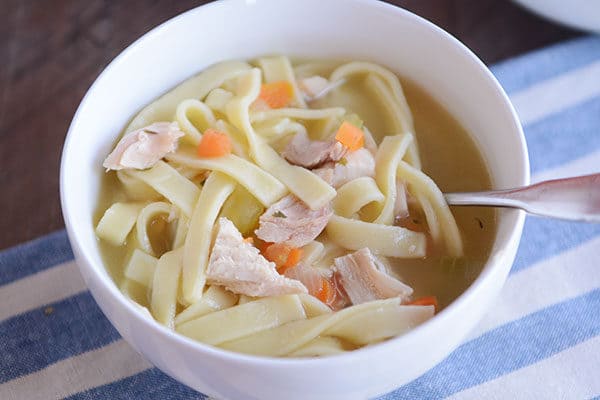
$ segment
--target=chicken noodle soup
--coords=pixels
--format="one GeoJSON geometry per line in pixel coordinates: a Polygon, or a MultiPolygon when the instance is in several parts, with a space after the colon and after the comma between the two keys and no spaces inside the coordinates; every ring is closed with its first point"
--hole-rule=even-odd
{"type": "Polygon", "coordinates": [[[443,109],[413,83],[403,82],[382,66],[365,62],[309,61],[293,63],[287,57],[275,56],[248,62],[226,62],[214,65],[171,90],[138,113],[104,162],[105,174],[96,230],[107,267],[124,294],[158,322],[190,338],[225,349],[258,355],[301,357],[337,354],[395,337],[426,321],[460,294],[476,277],[486,260],[495,233],[494,211],[477,208],[450,210],[440,190],[480,190],[490,188],[489,174],[468,135],[443,109]]]}

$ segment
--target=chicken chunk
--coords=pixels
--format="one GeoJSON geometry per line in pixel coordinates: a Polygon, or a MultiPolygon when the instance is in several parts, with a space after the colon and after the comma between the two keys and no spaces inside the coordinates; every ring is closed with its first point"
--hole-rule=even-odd
{"type": "Polygon", "coordinates": [[[161,122],[157,122],[146,127],[127,133],[118,143],[115,148],[103,162],[103,166],[108,170],[118,170],[130,168],[135,169],[145,169],[151,167],[168,153],[173,152],[177,149],[178,139],[185,135],[179,128],[177,123],[161,122]]]}
{"type": "Polygon", "coordinates": [[[307,168],[314,168],[327,162],[335,162],[341,159],[347,153],[347,148],[334,139],[327,141],[316,141],[310,140],[305,132],[298,132],[288,144],[282,155],[286,160],[292,164],[301,166],[307,168]]]}
{"type": "Polygon", "coordinates": [[[323,289],[323,280],[327,280],[333,293],[327,298],[326,304],[335,311],[339,310],[350,304],[348,297],[333,278],[331,270],[319,268],[301,262],[294,267],[286,269],[284,273],[286,277],[300,281],[307,289],[309,294],[315,297],[319,298],[323,289]]]}
{"type": "Polygon", "coordinates": [[[370,177],[374,177],[375,171],[375,161],[372,154],[366,148],[362,148],[355,151],[347,153],[345,157],[340,160],[344,162],[328,163],[322,167],[312,171],[336,188],[340,187],[346,183],[357,178],[366,176],[370,177]]]}
{"type": "Polygon", "coordinates": [[[354,304],[359,304],[374,300],[396,297],[401,297],[404,301],[412,294],[413,289],[391,276],[385,271],[385,267],[371,252],[367,247],[350,254],[342,257],[335,258],[333,267],[335,280],[340,284],[350,300],[354,304]]]}
{"type": "Polygon", "coordinates": [[[276,296],[290,294],[308,293],[306,287],[299,281],[287,278],[277,272],[275,264],[266,260],[255,247],[248,243],[244,242],[242,235],[231,221],[221,216],[218,221],[218,230],[209,260],[206,272],[207,282],[223,286],[232,292],[254,297],[276,296]]]}
{"type": "Polygon", "coordinates": [[[308,291],[311,295],[315,295],[320,289],[322,284],[322,279],[325,275],[323,270],[312,266],[306,265],[300,261],[296,266],[289,268],[285,269],[284,275],[289,278],[299,281],[306,287],[308,291]]]}
{"type": "Polygon", "coordinates": [[[284,243],[294,247],[301,247],[313,240],[323,231],[333,212],[329,204],[322,208],[317,210],[312,210],[302,201],[292,195],[288,195],[269,207],[259,219],[259,227],[255,232],[256,236],[266,242],[284,243]]]}

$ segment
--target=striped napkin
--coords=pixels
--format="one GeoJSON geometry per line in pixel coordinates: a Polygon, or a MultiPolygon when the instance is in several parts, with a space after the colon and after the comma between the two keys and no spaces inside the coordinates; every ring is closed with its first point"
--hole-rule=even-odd
{"type": "MultiPolygon", "coordinates": [[[[447,359],[419,378],[381,399],[451,398],[456,399],[585,399],[600,395],[600,226],[528,218],[515,264],[501,295],[474,332],[447,359]]],[[[175,381],[153,367],[131,348],[104,317],[80,278],[65,233],[58,232],[0,253],[0,399],[168,399],[196,399],[204,396],[175,381]]],[[[600,37],[588,37],[548,48],[496,65],[493,71],[509,94],[523,123],[529,146],[534,181],[600,171],[600,37]]]]}

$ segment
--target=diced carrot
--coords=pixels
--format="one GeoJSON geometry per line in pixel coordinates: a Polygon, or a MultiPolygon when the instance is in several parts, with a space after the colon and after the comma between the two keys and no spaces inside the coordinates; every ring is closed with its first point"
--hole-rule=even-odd
{"type": "Polygon", "coordinates": [[[424,306],[429,305],[433,305],[436,312],[438,308],[438,302],[436,296],[425,296],[407,303],[407,305],[420,305],[424,306]]]}
{"type": "Polygon", "coordinates": [[[275,243],[268,246],[264,251],[264,255],[266,259],[275,263],[279,267],[284,266],[288,258],[291,248],[290,246],[283,244],[279,243],[275,243]]]}
{"type": "Polygon", "coordinates": [[[275,263],[279,273],[283,274],[285,270],[296,265],[300,260],[302,253],[302,249],[293,247],[280,243],[274,243],[265,247],[265,248],[262,252],[266,259],[275,263]]]}
{"type": "Polygon", "coordinates": [[[291,248],[288,254],[287,259],[284,265],[286,267],[292,267],[296,265],[300,261],[303,252],[301,248],[297,248],[293,247],[294,248],[291,248]]]}
{"type": "Polygon", "coordinates": [[[263,255],[264,255],[265,252],[267,248],[273,244],[272,242],[266,242],[259,239],[258,238],[255,244],[255,248],[256,246],[263,255]]]}
{"type": "Polygon", "coordinates": [[[197,153],[199,157],[213,158],[225,156],[231,153],[232,147],[231,141],[228,135],[222,132],[220,132],[214,129],[207,129],[203,134],[197,149],[197,153]]]}
{"type": "Polygon", "coordinates": [[[259,99],[265,102],[269,107],[273,109],[286,107],[292,100],[294,93],[293,87],[289,81],[278,81],[261,85],[261,90],[259,95],[259,99]]]}
{"type": "Polygon", "coordinates": [[[285,265],[281,265],[276,267],[277,272],[281,275],[284,275],[287,270],[291,268],[285,265]]]}
{"type": "Polygon", "coordinates": [[[337,132],[336,131],[335,139],[351,151],[358,150],[364,146],[364,134],[362,130],[356,126],[349,122],[344,121],[340,126],[337,132]]]}
{"type": "Polygon", "coordinates": [[[328,279],[322,277],[321,288],[317,291],[316,296],[319,300],[328,305],[332,304],[335,296],[335,291],[328,279]]]}

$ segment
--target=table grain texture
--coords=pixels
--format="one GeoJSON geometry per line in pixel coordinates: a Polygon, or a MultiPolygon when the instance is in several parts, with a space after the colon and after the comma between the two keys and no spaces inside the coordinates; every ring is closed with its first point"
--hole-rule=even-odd
{"type": "MultiPolygon", "coordinates": [[[[59,165],[62,146],[71,119],[86,90],[101,71],[118,53],[149,29],[182,12],[206,2],[189,0],[121,0],[0,0],[0,191],[0,250],[64,227],[59,201],[59,165]]],[[[583,34],[540,19],[507,0],[398,0],[390,1],[430,20],[455,36],[475,52],[485,63],[490,64],[550,44],[583,34]]]]}

